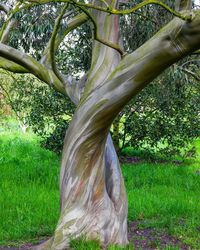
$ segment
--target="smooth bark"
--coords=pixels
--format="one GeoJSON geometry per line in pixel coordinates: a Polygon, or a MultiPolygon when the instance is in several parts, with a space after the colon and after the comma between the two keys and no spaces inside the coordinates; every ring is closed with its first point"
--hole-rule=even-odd
{"type": "MultiPolygon", "coordinates": [[[[200,11],[194,11],[190,22],[175,18],[146,43],[131,54],[121,57],[118,51],[94,40],[91,68],[87,75],[79,82],[75,82],[68,77],[63,81],[57,77],[53,71],[47,67],[49,61],[38,62],[6,45],[0,43],[0,56],[5,59],[6,68],[14,69],[19,64],[18,71],[27,70],[50,85],[54,85],[60,92],[67,93],[77,106],[74,116],[65,137],[60,174],[60,194],[61,214],[53,238],[35,249],[62,250],[67,249],[71,238],[83,236],[94,239],[99,239],[105,247],[110,243],[123,245],[127,244],[127,198],[117,156],[109,132],[110,126],[117,115],[127,102],[168,67],[179,60],[200,48],[200,11]]],[[[120,37],[118,16],[110,15],[94,9],[91,13],[99,27],[98,31],[100,37],[119,46],[120,37]]],[[[119,2],[109,0],[108,4],[113,4],[114,9],[119,2]]],[[[81,16],[80,23],[86,22],[87,18],[81,16]]]]}

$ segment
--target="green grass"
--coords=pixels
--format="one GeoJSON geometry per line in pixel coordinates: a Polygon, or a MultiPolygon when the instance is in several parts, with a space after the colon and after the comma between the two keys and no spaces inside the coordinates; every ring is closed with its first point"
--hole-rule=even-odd
{"type": "Polygon", "coordinates": [[[167,164],[149,164],[146,163],[142,164],[138,164],[133,166],[123,165],[123,172],[128,192],[129,210],[129,220],[141,220],[140,226],[146,228],[151,227],[165,230],[170,234],[178,237],[184,242],[189,244],[195,248],[200,242],[199,230],[200,222],[200,176],[195,173],[195,169],[191,166],[186,166],[184,165],[178,166],[167,164]]]}
{"type": "MultiPolygon", "coordinates": [[[[33,241],[52,234],[55,228],[59,214],[59,195],[58,186],[59,164],[59,157],[53,153],[44,149],[40,148],[38,138],[31,134],[25,134],[2,131],[0,134],[0,239],[0,245],[17,244],[21,244],[22,242],[33,241]]],[[[199,156],[194,160],[189,160],[179,165],[175,165],[168,163],[147,163],[143,162],[132,165],[124,164],[122,168],[128,193],[129,207],[129,220],[138,220],[140,228],[154,228],[157,230],[163,230],[172,235],[176,236],[184,242],[190,245],[192,249],[199,250],[200,240],[200,175],[196,173],[200,168],[199,156]]],[[[74,249],[83,250],[89,249],[99,250],[98,242],[90,242],[86,243],[80,240],[71,242],[74,249]]],[[[195,142],[200,153],[200,139],[195,142]]],[[[117,250],[121,248],[111,246],[110,250],[117,250]]],[[[168,246],[165,250],[179,249],[168,246]]],[[[127,250],[132,248],[127,246],[127,250]]]]}
{"type": "MultiPolygon", "coordinates": [[[[101,248],[100,245],[98,241],[92,240],[86,240],[85,238],[82,238],[74,240],[73,239],[70,243],[70,247],[73,249],[78,250],[102,250],[102,246],[101,248]]],[[[132,244],[129,244],[127,247],[123,248],[119,246],[111,245],[109,246],[107,250],[133,250],[133,248],[132,244]]]]}
{"type": "Polygon", "coordinates": [[[33,239],[39,237],[48,235],[52,233],[55,227],[58,218],[59,210],[58,177],[59,169],[59,160],[57,156],[51,152],[40,148],[39,143],[35,136],[31,135],[25,135],[18,133],[13,134],[4,132],[0,134],[0,218],[0,244],[3,245],[9,242],[21,241],[33,239]]]}

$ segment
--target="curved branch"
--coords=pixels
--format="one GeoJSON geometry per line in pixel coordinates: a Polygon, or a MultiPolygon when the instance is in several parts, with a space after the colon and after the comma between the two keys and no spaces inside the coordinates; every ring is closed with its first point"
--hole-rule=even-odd
{"type": "Polygon", "coordinates": [[[7,70],[14,73],[29,73],[29,71],[25,68],[24,67],[19,65],[20,64],[14,63],[15,62],[9,60],[2,57],[0,57],[0,68],[7,70]]]}
{"type": "Polygon", "coordinates": [[[34,75],[46,83],[54,88],[59,92],[65,95],[68,95],[71,100],[77,105],[80,100],[81,94],[84,88],[87,76],[86,74],[79,82],[74,81],[70,76],[65,76],[63,80],[64,81],[60,81],[53,71],[26,54],[4,44],[0,43],[0,68],[16,73],[30,73],[34,75]]]}
{"type": "MultiPolygon", "coordinates": [[[[83,13],[74,17],[68,22],[67,27],[64,32],[60,35],[59,36],[55,30],[55,33],[53,33],[57,35],[52,39],[55,41],[50,40],[46,48],[40,61],[42,64],[47,66],[51,65],[52,60],[50,54],[51,46],[54,45],[52,50],[56,51],[61,43],[68,34],[73,30],[80,26],[87,21],[88,21],[88,16],[83,13]]],[[[78,104],[78,103],[80,99],[81,93],[84,87],[83,86],[83,82],[85,85],[85,77],[80,81],[78,82],[74,80],[71,76],[67,75],[63,75],[58,72],[56,72],[60,75],[59,79],[64,83],[65,94],[67,93],[68,97],[69,96],[73,103],[78,104]]],[[[62,17],[65,18],[65,15],[62,17]]]]}
{"type": "Polygon", "coordinates": [[[13,21],[13,17],[15,13],[19,11],[20,4],[19,1],[13,9],[12,9],[8,7],[8,9],[6,10],[8,10],[6,14],[7,14],[7,18],[5,22],[3,24],[0,30],[0,40],[2,43],[5,39],[5,37],[7,37],[9,32],[13,25],[14,24],[10,25],[13,21]]]}
{"type": "Polygon", "coordinates": [[[51,64],[52,69],[58,78],[62,81],[63,81],[63,79],[61,75],[57,69],[55,59],[55,52],[56,54],[55,44],[56,36],[57,36],[60,25],[60,23],[67,8],[68,8],[68,4],[66,4],[63,8],[60,14],[57,19],[56,18],[55,24],[50,41],[49,44],[50,42],[49,51],[49,56],[51,64]]]}
{"type": "Polygon", "coordinates": [[[17,21],[13,19],[11,19],[6,26],[2,33],[1,40],[1,42],[5,44],[6,43],[8,42],[9,35],[11,30],[15,25],[17,21]]]}
{"type": "MultiPolygon", "coordinates": [[[[2,43],[0,43],[0,57],[3,57],[8,66],[7,67],[7,68],[14,69],[15,66],[19,71],[27,71],[22,73],[31,73],[37,77],[41,80],[45,82],[49,85],[53,87],[58,91],[64,94],[66,94],[65,87],[64,89],[64,84],[59,80],[52,70],[48,69],[43,65],[30,56],[26,55],[26,54],[15,49],[2,43]],[[13,63],[9,65],[8,63],[9,61],[13,62],[13,63]]],[[[2,66],[2,68],[6,68],[4,67],[2,66]]]]}
{"type": "MultiPolygon", "coordinates": [[[[67,27],[65,31],[63,32],[61,36],[57,35],[54,44],[54,50],[56,51],[61,43],[64,39],[71,31],[80,26],[88,20],[88,16],[83,13],[83,14],[78,15],[71,19],[67,25],[67,27]]],[[[41,63],[47,65],[45,64],[50,64],[49,52],[50,48],[50,41],[44,51],[43,55],[41,59],[41,63]]]]}
{"type": "Polygon", "coordinates": [[[44,4],[52,2],[67,2],[77,7],[81,7],[95,9],[101,11],[106,12],[110,14],[121,15],[130,14],[142,8],[147,5],[152,4],[157,5],[162,7],[175,16],[178,17],[183,20],[187,21],[191,21],[192,18],[191,15],[185,15],[174,10],[167,5],[162,2],[158,0],[146,0],[129,9],[123,10],[119,10],[111,7],[113,6],[109,5],[109,8],[106,8],[91,4],[87,4],[79,2],[77,2],[73,0],[28,0],[28,2],[36,4],[44,4]]]}

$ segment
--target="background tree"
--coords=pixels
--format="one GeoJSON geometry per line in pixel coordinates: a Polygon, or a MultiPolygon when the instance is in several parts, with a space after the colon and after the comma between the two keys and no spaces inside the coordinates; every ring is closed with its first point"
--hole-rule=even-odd
{"type": "MultiPolygon", "coordinates": [[[[41,57],[34,58],[16,49],[6,43],[9,37],[9,32],[16,24],[22,20],[21,14],[25,15],[25,9],[30,8],[37,12],[37,4],[46,4],[52,2],[47,0],[33,1],[19,1],[10,8],[1,3],[1,8],[7,15],[1,30],[0,37],[1,41],[0,46],[0,67],[18,73],[31,73],[57,90],[69,96],[77,106],[75,113],[66,134],[62,158],[60,179],[61,205],[61,215],[53,237],[37,249],[66,249],[70,238],[85,235],[90,238],[99,238],[103,244],[116,243],[123,245],[127,243],[127,202],[126,195],[118,161],[109,132],[110,126],[117,115],[128,101],[139,92],[166,68],[200,48],[200,11],[185,11],[180,13],[171,9],[166,5],[155,0],[147,1],[127,10],[120,10],[118,1],[95,1],[95,6],[91,3],[79,2],[72,0],[62,0],[65,4],[49,5],[52,9],[56,8],[58,16],[54,25],[49,42],[41,57]],[[129,55],[125,55],[120,46],[119,14],[127,14],[135,11],[143,6],[151,3],[159,5],[175,15],[176,17],[161,29],[149,40],[129,55]],[[88,73],[79,81],[61,73],[56,66],[55,59],[55,52],[67,34],[73,29],[87,21],[90,20],[94,28],[93,35],[94,40],[93,45],[91,66],[88,73]],[[83,13],[69,19],[68,25],[63,21],[69,4],[83,13]]],[[[178,1],[176,10],[191,9],[191,1],[178,1]]]]}
{"type": "MultiPolygon", "coordinates": [[[[165,154],[181,154],[185,156],[191,141],[195,138],[199,136],[199,111],[198,78],[197,74],[191,75],[191,72],[198,71],[198,59],[193,58],[180,61],[175,67],[171,67],[170,72],[165,72],[155,80],[125,107],[113,122],[112,136],[115,147],[120,151],[127,146],[133,146],[138,149],[145,149],[145,151],[158,152],[165,154]],[[180,112],[180,102],[184,107],[184,112],[180,112]],[[193,65],[189,73],[187,67],[193,65]],[[178,86],[178,91],[174,91],[174,86],[178,86]],[[184,70],[180,65],[184,64],[184,70]],[[195,102],[197,105],[190,105],[195,102]]],[[[5,83],[3,87],[9,93],[8,104],[12,100],[12,107],[19,118],[20,126],[24,129],[28,126],[32,127],[33,131],[42,137],[42,145],[51,150],[58,152],[62,151],[64,136],[74,109],[69,100],[64,95],[56,94],[54,89],[42,84],[36,88],[35,87],[36,82],[32,84],[34,78],[21,75],[19,79],[12,74],[15,79],[11,85],[5,83]],[[68,101],[67,105],[63,104],[68,101]]],[[[122,16],[120,18],[122,40],[125,50],[130,53],[150,38],[163,23],[172,18],[172,14],[167,12],[161,8],[154,6],[146,6],[137,12],[130,15],[122,16]]],[[[91,60],[91,31],[89,25],[86,23],[71,33],[62,44],[56,54],[56,62],[60,70],[63,72],[72,74],[75,78],[79,79],[83,72],[87,72],[90,66],[91,60]]],[[[44,46],[46,37],[35,42],[36,36],[41,36],[43,31],[47,34],[51,34],[53,23],[51,12],[51,8],[46,8],[45,12],[40,11],[41,19],[34,12],[26,13],[26,17],[12,37],[12,44],[16,47],[21,47],[26,51],[30,53],[30,49],[34,57],[39,57],[44,46]],[[35,21],[31,21],[31,25],[26,29],[27,20],[31,20],[31,15],[34,15],[35,21]]],[[[135,1],[126,3],[126,7],[130,8],[139,2],[135,1]]],[[[172,8],[172,3],[168,2],[172,8]]],[[[68,14],[72,15],[73,11],[68,14]]]]}
{"type": "MultiPolygon", "coordinates": [[[[199,136],[200,129],[199,124],[200,124],[199,109],[200,111],[199,102],[200,98],[199,93],[199,86],[198,75],[196,74],[196,78],[191,77],[184,73],[181,66],[175,65],[172,67],[154,81],[133,99],[129,103],[114,122],[113,130],[118,131],[114,139],[116,144],[122,149],[133,144],[135,149],[142,149],[150,153],[157,152],[171,157],[173,155],[192,156],[195,152],[194,148],[191,149],[191,142],[199,136]]],[[[193,65],[193,74],[198,69],[198,65],[193,65]]]]}
{"type": "Polygon", "coordinates": [[[0,76],[2,76],[2,80],[0,84],[0,88],[4,97],[0,102],[2,106],[9,105],[18,121],[21,129],[24,133],[30,126],[34,133],[38,134],[41,138],[41,145],[45,147],[58,153],[62,151],[64,136],[67,129],[75,108],[72,102],[62,94],[47,86],[36,78],[30,75],[16,75],[6,72],[2,72],[0,76]]]}

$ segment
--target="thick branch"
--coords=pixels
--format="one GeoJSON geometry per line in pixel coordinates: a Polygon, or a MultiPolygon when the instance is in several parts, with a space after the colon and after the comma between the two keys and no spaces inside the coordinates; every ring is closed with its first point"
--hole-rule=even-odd
{"type": "MultiPolygon", "coordinates": [[[[7,63],[7,69],[14,69],[15,66],[18,70],[18,71],[22,71],[24,70],[30,73],[31,73],[40,79],[56,89],[58,91],[62,93],[66,94],[64,86],[62,83],[53,72],[53,71],[46,68],[45,66],[38,62],[33,58],[29,56],[24,53],[17,50],[9,46],[0,43],[0,57],[3,57],[5,62],[7,63]],[[13,63],[9,65],[9,61],[13,62],[13,63]]],[[[3,64],[2,68],[5,68],[3,64]]]]}
{"type": "MultiPolygon", "coordinates": [[[[151,39],[131,54],[124,57],[114,71],[106,81],[93,92],[91,91],[89,95],[83,97],[79,106],[81,107],[81,103],[85,107],[85,102],[89,108],[94,103],[101,103],[101,111],[99,108],[95,120],[101,123],[102,119],[106,129],[110,123],[111,124],[113,120],[118,113],[127,102],[140,91],[156,77],[168,67],[194,51],[200,48],[200,11],[193,11],[194,19],[189,23],[178,18],[174,18],[171,22],[162,29],[151,39]]],[[[82,112],[80,107],[80,113],[82,112]]]]}
{"type": "Polygon", "coordinates": [[[116,87],[119,83],[119,87],[117,91],[119,98],[123,98],[123,95],[132,97],[134,95],[142,89],[166,68],[179,60],[184,57],[199,49],[200,47],[200,11],[194,11],[192,14],[195,16],[191,22],[186,22],[179,19],[175,18],[167,25],[156,34],[153,38],[148,41],[142,46],[131,54],[125,57],[121,62],[114,73],[110,76],[111,80],[116,87]],[[124,85],[122,84],[124,81],[124,85]]]}
{"type": "Polygon", "coordinates": [[[7,70],[11,72],[18,73],[29,73],[29,71],[25,68],[24,67],[19,65],[19,64],[13,62],[2,57],[0,57],[0,68],[7,70]]]}

